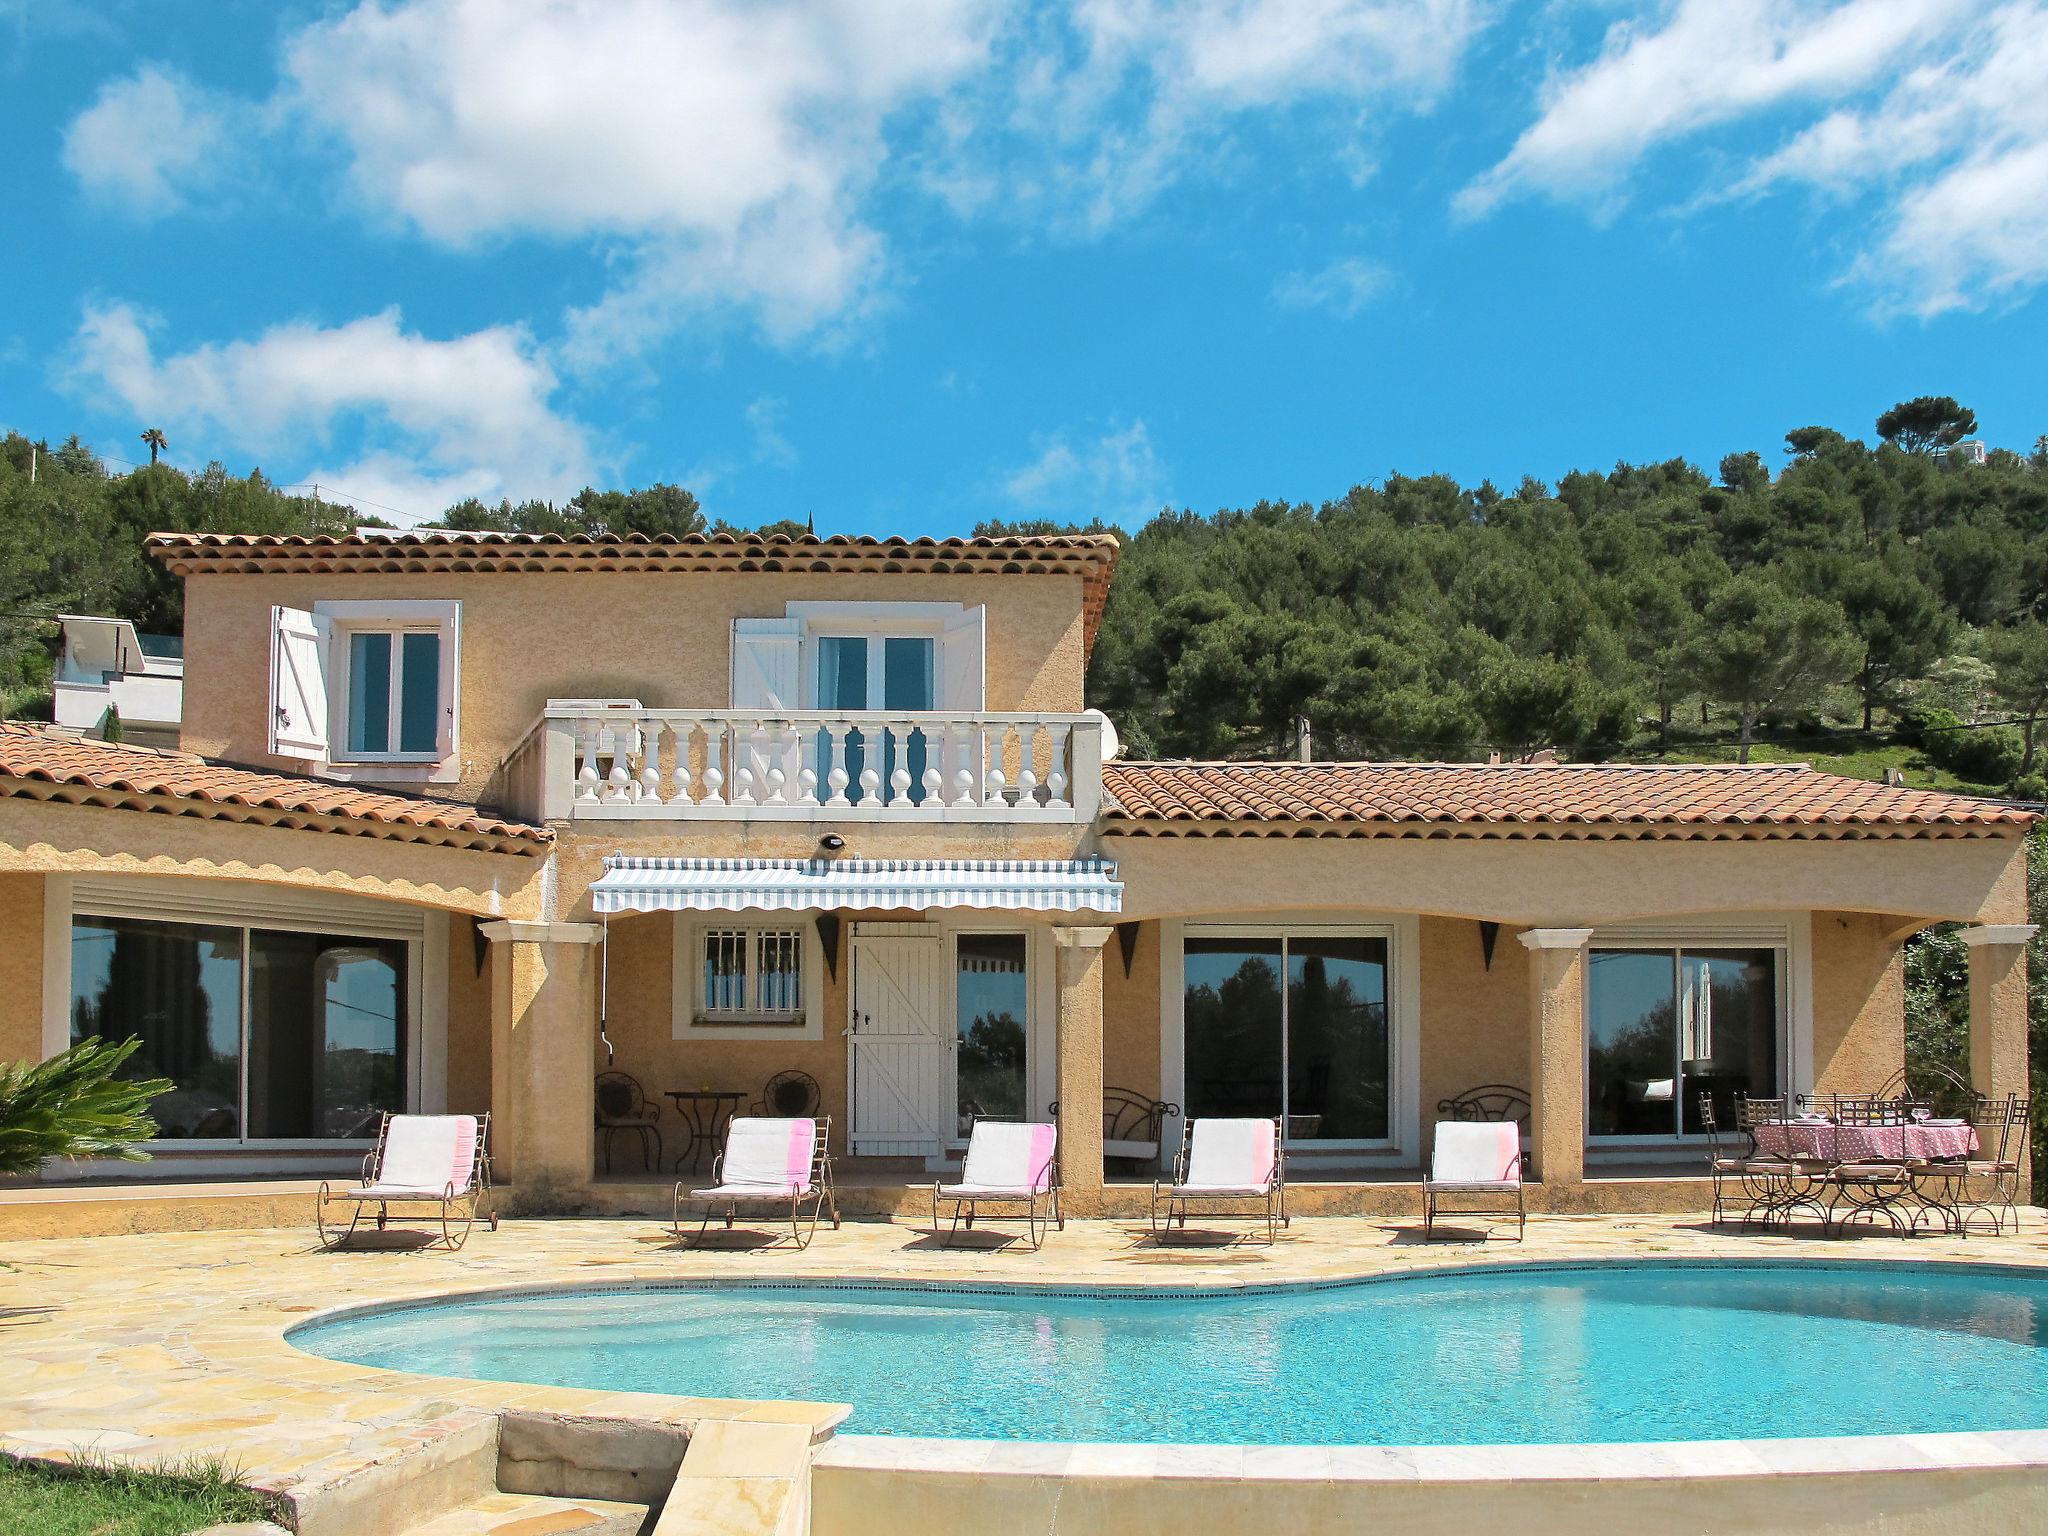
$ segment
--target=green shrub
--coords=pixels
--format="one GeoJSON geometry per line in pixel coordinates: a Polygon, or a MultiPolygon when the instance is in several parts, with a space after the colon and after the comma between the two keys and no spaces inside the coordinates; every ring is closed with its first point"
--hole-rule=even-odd
{"type": "MultiPolygon", "coordinates": [[[[2023,757],[2023,744],[2019,732],[2011,727],[1999,726],[1955,732],[1949,737],[1946,754],[1935,758],[1962,779],[1985,785],[2004,785],[2016,776],[2023,757]]],[[[1930,744],[1929,756],[1937,755],[1930,744]]]]}
{"type": "Polygon", "coordinates": [[[1900,740],[1911,746],[1925,750],[1932,759],[1941,760],[1939,754],[1953,737],[1967,733],[1960,730],[1962,722],[1952,711],[1938,705],[1915,703],[1901,710],[1897,718],[1897,734],[1900,740]]]}

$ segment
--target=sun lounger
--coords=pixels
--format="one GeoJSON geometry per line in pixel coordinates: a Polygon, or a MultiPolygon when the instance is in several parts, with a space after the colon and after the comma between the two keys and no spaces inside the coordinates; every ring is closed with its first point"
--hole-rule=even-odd
{"type": "Polygon", "coordinates": [[[368,1206],[376,1206],[375,1227],[386,1229],[391,1205],[435,1206],[445,1244],[450,1250],[462,1248],[472,1225],[482,1218],[496,1231],[499,1218],[480,1209],[489,1191],[488,1116],[385,1114],[381,1118],[375,1147],[365,1160],[361,1185],[337,1190],[323,1181],[317,1196],[316,1223],[324,1247],[339,1248],[353,1236],[368,1206]],[[332,1207],[349,1205],[346,1227],[332,1207]]]}
{"type": "Polygon", "coordinates": [[[1432,1238],[1435,1219],[1445,1197],[1471,1197],[1483,1201],[1513,1200],[1511,1211],[1497,1204],[1465,1209],[1461,1214],[1516,1215],[1518,1241],[1525,1228],[1526,1217],[1519,1127],[1513,1121],[1476,1123],[1443,1121],[1436,1124],[1430,1174],[1425,1181],[1425,1242],[1432,1238]]]}
{"type": "Polygon", "coordinates": [[[821,1211],[829,1210],[834,1230],[840,1226],[828,1149],[830,1118],[737,1117],[728,1122],[726,1145],[714,1163],[711,1186],[686,1190],[680,1182],[675,1188],[674,1231],[681,1238],[684,1199],[703,1202],[704,1210],[696,1236],[701,1239],[714,1213],[722,1212],[728,1230],[742,1209],[764,1207],[788,1216],[794,1246],[805,1249],[815,1232],[821,1211]],[[808,1202],[808,1222],[802,1215],[808,1202]]]}
{"type": "Polygon", "coordinates": [[[1204,1216],[1233,1215],[1263,1220],[1269,1244],[1276,1240],[1278,1228],[1290,1224],[1285,1205],[1284,1156],[1279,1122],[1275,1119],[1207,1119],[1187,1122],[1172,1181],[1154,1182],[1151,1221],[1155,1235],[1169,1230],[1177,1223],[1184,1231],[1190,1213],[1204,1216]]]}
{"type": "MultiPolygon", "coordinates": [[[[1038,1248],[1047,1225],[1065,1226],[1060,1208],[1056,1125],[1044,1123],[1025,1123],[982,1120],[973,1125],[960,1183],[933,1186],[933,1232],[948,1244],[963,1221],[971,1230],[983,1204],[1022,1205],[1032,1248],[1038,1248]],[[942,1203],[952,1206],[952,1224],[943,1235],[939,1233],[942,1203]]],[[[1014,1218],[1015,1212],[997,1212],[1014,1218]]]]}

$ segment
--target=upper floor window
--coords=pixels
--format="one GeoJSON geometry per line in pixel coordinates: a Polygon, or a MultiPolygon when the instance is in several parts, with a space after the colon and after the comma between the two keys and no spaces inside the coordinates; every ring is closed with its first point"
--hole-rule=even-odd
{"type": "Polygon", "coordinates": [[[442,601],[337,601],[317,603],[311,610],[273,608],[269,744],[271,752],[357,777],[416,776],[422,768],[433,782],[457,778],[459,603],[442,601]]]}
{"type": "Polygon", "coordinates": [[[936,602],[839,602],[791,601],[781,618],[741,618],[733,626],[731,706],[736,709],[979,713],[986,708],[986,607],[936,602]]]}

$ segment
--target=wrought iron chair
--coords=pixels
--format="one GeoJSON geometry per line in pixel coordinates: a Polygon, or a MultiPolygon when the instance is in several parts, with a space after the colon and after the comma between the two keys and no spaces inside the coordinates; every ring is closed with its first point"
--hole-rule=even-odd
{"type": "Polygon", "coordinates": [[[491,1194],[488,1137],[490,1116],[385,1114],[381,1117],[375,1147],[365,1159],[361,1184],[336,1190],[323,1180],[316,1197],[316,1226],[324,1248],[339,1249],[352,1238],[367,1206],[376,1205],[375,1228],[386,1229],[392,1204],[435,1207],[446,1248],[459,1251],[476,1221],[484,1219],[494,1232],[500,1224],[496,1212],[482,1209],[491,1194]],[[345,1228],[329,1208],[342,1203],[350,1207],[345,1228]]]}
{"type": "Polygon", "coordinates": [[[828,1211],[835,1231],[841,1226],[829,1152],[830,1117],[743,1117],[728,1121],[726,1145],[714,1162],[711,1186],[686,1190],[680,1181],[675,1187],[672,1229],[679,1240],[687,1237],[681,1224],[684,1199],[703,1202],[704,1210],[694,1239],[700,1242],[714,1213],[722,1213],[725,1228],[731,1229],[742,1206],[767,1206],[780,1215],[786,1210],[794,1248],[806,1249],[815,1233],[821,1214],[828,1211]],[[810,1203],[807,1223],[802,1208],[810,1203]]]}
{"type": "Polygon", "coordinates": [[[1954,1168],[1947,1190],[1957,1229],[1967,1236],[1974,1222],[1982,1220],[1993,1235],[2003,1234],[2009,1221],[2014,1232],[2019,1230],[2017,1195],[2026,1161],[2031,1129],[2031,1100],[2014,1094],[2001,1101],[1980,1098],[1969,1117],[1978,1138],[1978,1153],[1954,1168]]]}
{"type": "Polygon", "coordinates": [[[800,1118],[815,1116],[823,1097],[817,1081],[808,1073],[794,1068],[776,1072],[765,1084],[760,1098],[751,1105],[750,1114],[759,1117],[800,1118]]]}
{"type": "Polygon", "coordinates": [[[1470,1088],[1452,1097],[1441,1100],[1437,1106],[1439,1118],[1452,1121],[1474,1122],[1514,1120],[1527,1134],[1531,1113],[1531,1101],[1527,1091],[1515,1085],[1499,1083],[1489,1083],[1470,1088]]]}
{"type": "Polygon", "coordinates": [[[1699,1122],[1708,1139],[1708,1171],[1713,1185],[1711,1225],[1721,1225],[1731,1204],[1729,1197],[1731,1182],[1746,1203],[1739,1224],[1745,1226],[1754,1222],[1767,1225],[1776,1193],[1792,1170],[1791,1164],[1760,1159],[1756,1154],[1753,1134],[1749,1136],[1749,1156],[1740,1155],[1720,1130],[1711,1093],[1699,1095],[1699,1122]]]}
{"type": "Polygon", "coordinates": [[[619,1071],[607,1071],[597,1075],[595,1082],[596,1129],[602,1134],[604,1169],[611,1172],[612,1141],[622,1131],[638,1138],[645,1168],[650,1172],[659,1171],[662,1159],[662,1136],[659,1128],[660,1106],[646,1094],[641,1084],[632,1075],[619,1071]]]}
{"type": "Polygon", "coordinates": [[[1849,1148],[1843,1147],[1844,1133],[1899,1124],[1890,1106],[1872,1096],[1844,1096],[1834,1121],[1835,1155],[1823,1178],[1828,1193],[1826,1227],[1839,1231],[1861,1221],[1873,1223],[1881,1216],[1895,1233],[1906,1235],[1913,1230],[1912,1220],[1903,1203],[1912,1190],[1912,1175],[1904,1161],[1890,1161],[1851,1156],[1849,1148]]]}
{"type": "Polygon", "coordinates": [[[1749,1141],[1745,1190],[1761,1197],[1761,1222],[1767,1226],[1778,1220],[1789,1226],[1795,1212],[1803,1210],[1825,1225],[1829,1213],[1819,1197],[1824,1164],[1790,1157],[1764,1156],[1757,1135],[1759,1127],[1786,1121],[1790,1105],[1785,1097],[1758,1098],[1745,1096],[1737,1100],[1737,1128],[1749,1141]]]}
{"type": "MultiPolygon", "coordinates": [[[[1163,1157],[1163,1122],[1167,1117],[1180,1117],[1180,1105],[1156,1099],[1134,1090],[1112,1086],[1103,1089],[1103,1158],[1129,1161],[1140,1171],[1147,1165],[1161,1166],[1163,1157]]],[[[1056,1099],[1048,1105],[1048,1115],[1057,1124],[1059,1103],[1056,1099]]]]}

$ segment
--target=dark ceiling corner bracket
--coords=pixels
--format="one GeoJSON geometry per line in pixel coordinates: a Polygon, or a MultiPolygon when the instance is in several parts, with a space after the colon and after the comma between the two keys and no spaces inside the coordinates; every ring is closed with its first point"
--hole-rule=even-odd
{"type": "Polygon", "coordinates": [[[816,930],[820,939],[830,979],[836,983],[839,969],[839,945],[841,929],[841,917],[835,912],[821,912],[815,920],[816,930]]]}
{"type": "Polygon", "coordinates": [[[490,941],[484,932],[484,918],[471,918],[474,953],[475,976],[484,976],[489,955],[490,941]]]}
{"type": "Polygon", "coordinates": [[[1127,981],[1131,976],[1140,929],[1140,925],[1136,920],[1115,925],[1117,939],[1121,953],[1124,972],[1127,981]]]}
{"type": "Polygon", "coordinates": [[[1490,971],[1500,927],[1499,922],[1479,921],[1478,926],[1485,970],[1490,971]]]}

